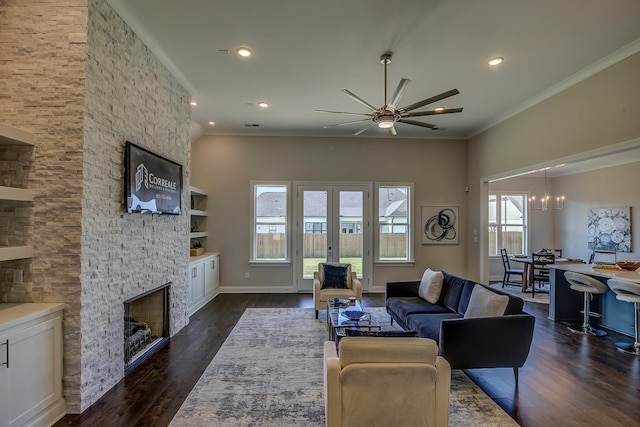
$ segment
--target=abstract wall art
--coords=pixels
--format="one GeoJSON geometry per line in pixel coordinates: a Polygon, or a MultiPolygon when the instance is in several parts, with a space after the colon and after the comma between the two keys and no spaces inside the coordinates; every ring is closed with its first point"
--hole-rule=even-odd
{"type": "Polygon", "coordinates": [[[432,244],[459,244],[458,233],[458,206],[421,206],[421,222],[422,226],[421,235],[421,241],[423,245],[432,244]]]}

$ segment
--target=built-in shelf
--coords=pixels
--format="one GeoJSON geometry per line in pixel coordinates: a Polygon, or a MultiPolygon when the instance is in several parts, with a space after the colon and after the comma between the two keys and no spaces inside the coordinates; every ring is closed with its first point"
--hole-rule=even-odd
{"type": "Polygon", "coordinates": [[[28,189],[0,186],[0,200],[22,201],[26,201],[30,202],[34,200],[33,193],[28,189]]]}
{"type": "Polygon", "coordinates": [[[6,261],[19,259],[30,258],[33,256],[33,247],[28,245],[26,246],[8,246],[0,247],[0,261],[6,261]]]}
{"type": "Polygon", "coordinates": [[[34,135],[28,132],[6,125],[0,124],[0,144],[9,145],[35,145],[35,139],[34,135]]]}
{"type": "Polygon", "coordinates": [[[204,190],[198,187],[190,186],[190,207],[189,211],[191,232],[190,233],[190,248],[201,247],[206,250],[208,233],[207,231],[207,222],[208,216],[207,207],[208,193],[204,190]]]}
{"type": "Polygon", "coordinates": [[[208,193],[204,190],[200,188],[194,186],[190,186],[190,191],[192,195],[196,194],[194,195],[208,196],[208,193]]]}
{"type": "MultiPolygon", "coordinates": [[[[12,153],[12,151],[25,152],[35,145],[35,137],[32,133],[3,124],[0,124],[0,145],[5,153],[12,153]],[[13,149],[12,146],[20,146],[26,148],[13,149]]],[[[9,180],[12,176],[9,173],[8,176],[1,176],[0,181],[6,186],[0,186],[0,200],[11,202],[34,202],[34,197],[33,192],[29,189],[14,187],[10,186],[9,180]]],[[[33,246],[26,244],[21,245],[9,246],[0,246],[0,261],[7,261],[32,258],[34,253],[33,246]]],[[[13,223],[14,215],[24,215],[17,211],[11,213],[7,218],[8,223],[4,224],[9,228],[9,235],[13,234],[11,228],[13,223]]],[[[3,167],[3,172],[12,171],[12,166],[17,170],[21,170],[25,166],[20,162],[15,165],[11,165],[10,159],[3,162],[8,163],[6,170],[3,167]]],[[[28,237],[24,243],[27,243],[31,240],[28,237]]],[[[9,203],[10,205],[19,206],[13,203],[9,203]]]]}

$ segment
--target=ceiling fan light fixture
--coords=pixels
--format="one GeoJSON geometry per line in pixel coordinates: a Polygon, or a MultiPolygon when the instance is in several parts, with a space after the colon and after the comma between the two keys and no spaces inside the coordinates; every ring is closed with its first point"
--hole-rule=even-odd
{"type": "Polygon", "coordinates": [[[395,121],[394,117],[386,116],[381,116],[378,121],[378,127],[384,129],[388,129],[394,126],[395,121]]]}
{"type": "Polygon", "coordinates": [[[269,103],[265,102],[258,102],[258,107],[263,108],[267,108],[271,105],[269,103]]]}

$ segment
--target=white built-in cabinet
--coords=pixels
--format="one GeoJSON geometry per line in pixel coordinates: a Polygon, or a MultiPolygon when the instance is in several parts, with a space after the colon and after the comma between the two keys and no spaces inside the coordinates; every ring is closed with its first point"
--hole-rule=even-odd
{"type": "Polygon", "coordinates": [[[190,283],[188,301],[189,311],[189,317],[214,298],[217,294],[219,290],[219,253],[205,253],[202,255],[190,258],[189,268],[190,276],[190,283]]]}
{"type": "Polygon", "coordinates": [[[14,427],[23,426],[50,426],[65,415],[66,408],[62,390],[63,355],[62,350],[62,321],[64,304],[30,303],[0,303],[0,426],[14,427]]]}

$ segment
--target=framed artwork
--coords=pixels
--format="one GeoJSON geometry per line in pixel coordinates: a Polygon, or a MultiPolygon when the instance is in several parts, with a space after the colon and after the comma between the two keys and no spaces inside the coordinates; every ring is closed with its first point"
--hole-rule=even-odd
{"type": "Polygon", "coordinates": [[[631,252],[631,207],[624,207],[620,208],[588,208],[588,248],[594,250],[608,250],[620,252],[631,252]]]}
{"type": "Polygon", "coordinates": [[[421,242],[423,245],[434,244],[459,244],[458,233],[458,206],[421,206],[421,242]]]}

